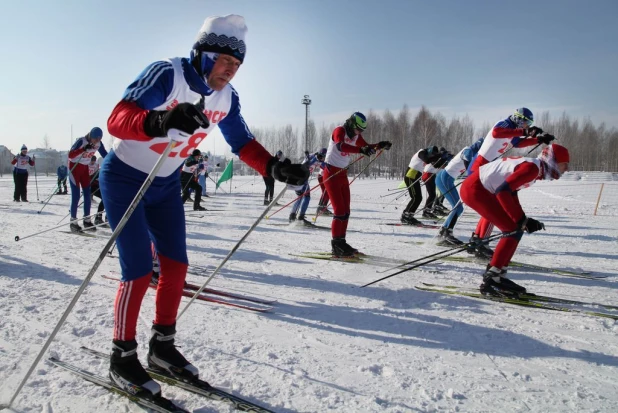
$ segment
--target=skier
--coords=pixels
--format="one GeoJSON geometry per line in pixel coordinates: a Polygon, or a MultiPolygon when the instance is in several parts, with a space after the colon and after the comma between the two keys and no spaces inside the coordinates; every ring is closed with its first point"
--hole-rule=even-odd
{"type": "Polygon", "coordinates": [[[99,164],[97,163],[97,159],[95,155],[94,155],[90,158],[90,162],[88,165],[88,173],[90,178],[92,183],[92,179],[96,174],[98,175],[99,168],[99,164]]]}
{"type": "Polygon", "coordinates": [[[89,165],[89,170],[90,188],[92,197],[96,197],[100,198],[100,202],[97,209],[97,213],[95,217],[94,224],[96,226],[102,225],[104,222],[102,215],[104,208],[104,202],[101,194],[99,180],[99,165],[96,161],[96,156],[93,156],[89,165]]]}
{"type": "Polygon", "coordinates": [[[404,178],[404,182],[407,187],[408,192],[411,198],[403,212],[401,218],[401,223],[412,225],[421,225],[422,223],[415,218],[414,215],[422,199],[422,195],[420,182],[425,165],[433,163],[440,159],[441,154],[437,146],[433,146],[417,151],[412,157],[404,178]]]}
{"type": "Polygon", "coordinates": [[[58,184],[57,182],[58,188],[57,195],[61,194],[65,195],[68,193],[67,188],[67,182],[68,170],[65,164],[58,166],[57,170],[58,184]],[[64,187],[64,191],[62,191],[62,186],[64,187]]]}
{"type": "Polygon", "coordinates": [[[100,184],[110,225],[114,230],[130,206],[135,209],[117,239],[122,275],[115,302],[113,343],[110,364],[110,378],[121,387],[132,392],[149,391],[155,396],[160,394],[160,385],[152,380],[139,361],[137,355],[136,328],[142,300],[150,282],[152,271],[151,235],[161,264],[156,296],[155,314],[149,344],[148,365],[189,381],[198,376],[198,369],[188,362],[175,346],[176,318],[188,266],[185,223],[178,172],[182,162],[217,125],[230,148],[240,159],[263,175],[273,177],[286,183],[299,184],[307,180],[308,172],[303,166],[286,161],[281,162],[269,154],[250,132],[241,114],[238,94],[229,83],[243,62],[246,49],[244,38],[247,29],[243,17],[234,14],[222,17],[208,17],[199,31],[189,59],[180,57],[157,61],[148,66],[127,89],[108,119],[108,130],[114,136],[113,149],[103,162],[100,174],[100,184]],[[164,162],[139,203],[133,206],[132,201],[170,141],[170,130],[174,137],[174,148],[164,162]],[[193,104],[200,98],[205,107],[193,104]]]}
{"type": "Polygon", "coordinates": [[[83,221],[84,229],[89,230],[96,230],[89,217],[91,208],[91,195],[89,165],[94,154],[98,151],[101,156],[106,157],[107,152],[102,142],[103,131],[98,127],[93,127],[90,132],[83,137],[78,138],[71,148],[68,155],[69,163],[69,181],[71,188],[71,200],[70,213],[71,217],[70,228],[72,232],[81,232],[82,230],[78,223],[77,212],[80,196],[80,186],[83,193],[83,205],[84,217],[83,221]]]}
{"type": "Polygon", "coordinates": [[[204,211],[207,209],[200,205],[202,192],[202,188],[197,181],[197,175],[204,166],[200,163],[201,151],[197,149],[194,149],[189,157],[185,161],[182,168],[180,178],[180,182],[182,190],[182,203],[184,204],[189,197],[189,190],[193,189],[195,193],[194,195],[193,208],[194,211],[204,211]]]}
{"type": "Polygon", "coordinates": [[[362,132],[367,128],[367,121],[365,115],[359,112],[354,112],[342,125],[335,128],[330,139],[325,160],[324,183],[333,207],[333,217],[331,227],[332,238],[331,245],[333,255],[342,257],[351,256],[359,252],[346,242],[346,233],[350,212],[350,190],[347,175],[347,168],[350,162],[350,154],[359,153],[365,156],[370,156],[375,153],[376,149],[390,149],[393,144],[389,141],[384,141],[374,144],[368,144],[362,136],[362,132]]]}
{"type": "Polygon", "coordinates": [[[35,166],[35,159],[34,154],[31,158],[27,153],[28,150],[25,144],[21,146],[20,154],[16,155],[10,163],[15,166],[13,170],[14,186],[14,202],[28,202],[27,197],[27,185],[29,173],[28,170],[28,166],[35,166]]]}
{"type": "Polygon", "coordinates": [[[538,158],[510,157],[496,160],[479,168],[478,172],[472,174],[462,183],[461,196],[463,201],[483,217],[496,226],[505,234],[517,230],[516,234],[501,238],[484,275],[480,290],[482,294],[499,295],[503,293],[511,294],[526,293],[525,288],[506,278],[507,267],[516,250],[524,231],[532,233],[545,228],[543,223],[526,216],[519,202],[517,191],[530,186],[537,180],[556,180],[569,169],[569,152],[564,146],[553,144],[543,149],[538,158]]]}
{"type": "Polygon", "coordinates": [[[463,212],[463,207],[458,193],[454,184],[455,179],[465,174],[471,161],[478,152],[485,138],[481,138],[473,144],[465,147],[458,153],[453,158],[444,169],[440,170],[436,177],[436,186],[448,201],[452,209],[441,228],[439,234],[439,240],[437,244],[443,246],[452,246],[463,245],[462,241],[454,237],[453,230],[459,217],[463,212]]]}
{"type": "Polygon", "coordinates": [[[423,173],[421,179],[427,192],[427,198],[423,209],[422,218],[437,219],[437,216],[433,213],[433,209],[436,198],[436,187],[435,176],[438,172],[440,170],[445,167],[448,162],[453,156],[443,147],[439,149],[440,157],[432,163],[427,163],[423,169],[423,173]]]}
{"type": "Polygon", "coordinates": [[[208,197],[206,189],[206,184],[209,173],[208,157],[205,153],[200,159],[200,166],[198,167],[199,173],[198,178],[198,182],[202,188],[202,197],[208,197]]]}
{"type": "MultiPolygon", "coordinates": [[[[543,143],[547,145],[555,139],[552,135],[544,134],[542,129],[532,125],[534,121],[533,113],[527,108],[523,107],[515,110],[513,114],[506,118],[496,123],[486,136],[475,161],[471,168],[474,173],[482,166],[500,157],[514,147],[519,148],[527,147],[543,143]]],[[[476,247],[471,248],[467,251],[478,256],[490,259],[494,252],[479,240],[490,236],[494,227],[485,219],[481,217],[469,242],[476,242],[476,247]]]]}
{"type": "MultiPolygon", "coordinates": [[[[318,176],[317,179],[321,189],[322,193],[317,206],[316,215],[333,216],[332,212],[327,208],[330,201],[327,191],[323,182],[323,176],[325,165],[322,161],[319,166],[318,176]]],[[[321,148],[320,153],[324,158],[327,152],[327,148],[321,148]]]]}
{"type": "MultiPolygon", "coordinates": [[[[289,218],[290,223],[298,221],[306,226],[313,226],[313,224],[306,220],[305,215],[307,209],[311,198],[308,179],[303,185],[297,186],[288,185],[289,189],[294,189],[296,194],[299,198],[295,202],[292,208],[289,218]]],[[[324,152],[320,151],[308,156],[306,154],[302,163],[309,169],[310,176],[312,174],[314,169],[324,162],[325,156],[326,148],[323,148],[324,152]]]]}
{"type": "MultiPolygon", "coordinates": [[[[266,188],[265,190],[264,205],[269,205],[272,200],[273,200],[275,180],[273,177],[269,177],[265,176],[263,178],[266,188]]],[[[283,153],[280,149],[276,153],[275,157],[279,160],[281,160],[283,153]]]]}

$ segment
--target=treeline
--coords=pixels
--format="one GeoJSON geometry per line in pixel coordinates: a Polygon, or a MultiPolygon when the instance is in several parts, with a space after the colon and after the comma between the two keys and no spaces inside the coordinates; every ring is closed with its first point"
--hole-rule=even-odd
{"type": "MultiPolygon", "coordinates": [[[[493,125],[487,123],[477,127],[469,116],[448,118],[438,112],[431,112],[424,106],[415,114],[405,105],[399,113],[387,111],[380,115],[372,111],[365,113],[369,125],[363,135],[368,142],[377,142],[383,140],[393,141],[393,148],[382,155],[366,173],[384,176],[399,177],[405,172],[412,155],[420,149],[432,145],[446,148],[455,154],[465,146],[486,135],[493,125]]],[[[614,127],[608,129],[604,124],[594,125],[589,118],[582,121],[572,118],[566,113],[555,119],[550,116],[549,111],[536,114],[535,125],[556,136],[557,142],[567,147],[571,154],[571,170],[602,171],[618,172],[618,130],[614,127]]],[[[289,125],[277,127],[251,129],[259,141],[273,154],[278,150],[282,150],[285,156],[293,160],[302,159],[305,148],[312,153],[322,147],[327,147],[333,129],[339,124],[322,125],[318,128],[314,122],[309,120],[307,137],[304,128],[296,129],[289,125]]],[[[357,173],[365,166],[360,162],[352,168],[351,173],[357,173]]],[[[510,152],[514,155],[524,155],[529,149],[510,152]]],[[[535,157],[538,150],[529,155],[535,157]]]]}

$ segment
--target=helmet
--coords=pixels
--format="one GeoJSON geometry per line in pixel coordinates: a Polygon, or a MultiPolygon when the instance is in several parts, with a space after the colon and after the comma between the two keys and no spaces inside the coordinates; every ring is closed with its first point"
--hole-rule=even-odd
{"type": "Polygon", "coordinates": [[[558,179],[561,175],[557,165],[561,163],[570,163],[570,158],[569,153],[566,147],[556,144],[550,144],[544,148],[538,157],[542,162],[544,169],[544,179],[558,179]]]}
{"type": "Polygon", "coordinates": [[[94,154],[91,158],[91,162],[94,161],[98,160],[97,159],[97,158],[94,154]]]}
{"type": "Polygon", "coordinates": [[[28,150],[25,144],[23,144],[21,148],[21,151],[27,150],[26,151],[28,150]]]}
{"type": "Polygon", "coordinates": [[[516,124],[518,128],[529,128],[534,122],[534,117],[532,112],[527,108],[523,107],[515,110],[515,112],[509,118],[516,124]]]}
{"type": "Polygon", "coordinates": [[[367,121],[365,115],[360,112],[354,112],[347,121],[349,124],[351,128],[356,129],[363,131],[366,129],[367,125],[367,121]]]}
{"type": "Polygon", "coordinates": [[[89,138],[94,139],[101,139],[103,135],[103,134],[102,130],[98,127],[93,127],[95,128],[92,128],[88,135],[89,138]]]}
{"type": "Polygon", "coordinates": [[[319,154],[322,154],[320,155],[325,156],[327,152],[327,148],[324,147],[320,149],[319,154]]]}
{"type": "Polygon", "coordinates": [[[194,149],[191,155],[192,156],[199,156],[201,155],[201,151],[197,149],[194,149]]]}

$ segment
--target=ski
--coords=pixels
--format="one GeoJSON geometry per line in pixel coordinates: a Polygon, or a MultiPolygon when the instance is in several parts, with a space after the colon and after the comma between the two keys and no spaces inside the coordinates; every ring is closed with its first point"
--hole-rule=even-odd
{"type": "Polygon", "coordinates": [[[181,408],[176,405],[171,401],[161,396],[155,397],[144,392],[133,394],[118,386],[109,379],[60,360],[54,357],[47,359],[56,366],[71,372],[81,378],[106,389],[112,392],[123,396],[135,403],[158,412],[188,413],[188,411],[181,408]]]}
{"type": "MultiPolygon", "coordinates": [[[[572,271],[568,270],[542,266],[520,262],[514,261],[509,262],[509,267],[514,267],[525,268],[549,272],[560,275],[578,278],[597,279],[608,278],[604,275],[595,275],[588,271],[572,271]]],[[[449,261],[479,263],[486,264],[489,260],[480,259],[475,257],[455,256],[450,256],[443,259],[449,261]]]]}
{"type": "Polygon", "coordinates": [[[542,309],[554,311],[574,313],[584,315],[618,320],[618,315],[604,313],[573,308],[563,307],[520,297],[519,298],[502,296],[484,295],[479,292],[462,290],[442,287],[432,287],[420,285],[413,287],[418,290],[465,297],[481,299],[537,309],[542,309]]]}
{"type": "MultiPolygon", "coordinates": [[[[226,292],[209,288],[203,288],[205,289],[201,292],[240,300],[256,303],[258,304],[271,305],[277,302],[277,300],[267,300],[248,296],[240,294],[226,292]]],[[[193,291],[198,291],[201,286],[189,283],[185,283],[185,287],[183,288],[193,291]]]]}
{"type": "Polygon", "coordinates": [[[286,226],[290,228],[291,229],[315,229],[326,230],[330,231],[332,227],[317,225],[309,222],[302,224],[304,225],[297,224],[294,222],[290,223],[272,223],[267,225],[274,226],[286,226]]]}
{"type": "MultiPolygon", "coordinates": [[[[195,298],[202,301],[210,302],[218,304],[225,305],[237,308],[262,313],[271,311],[274,308],[268,304],[270,303],[257,303],[266,305],[263,307],[259,307],[248,305],[236,303],[220,299],[213,298],[206,296],[203,292],[195,298]]],[[[191,298],[195,295],[195,291],[188,290],[183,290],[182,296],[186,297],[191,298]]],[[[103,278],[115,281],[120,282],[119,278],[103,274],[102,275],[103,278]]],[[[150,288],[157,289],[157,285],[151,283],[149,286],[150,288]]],[[[240,298],[232,297],[228,297],[231,298],[240,300],[240,298]]]]}
{"type": "Polygon", "coordinates": [[[415,227],[419,228],[434,229],[439,229],[442,227],[441,226],[429,224],[422,223],[418,224],[410,224],[398,222],[393,222],[395,223],[380,223],[379,225],[400,226],[415,227]]]}
{"type": "Polygon", "coordinates": [[[98,238],[97,235],[89,233],[82,231],[77,232],[73,231],[61,231],[61,232],[69,234],[83,236],[93,238],[98,238]]]}
{"type": "Polygon", "coordinates": [[[362,258],[358,256],[342,257],[333,256],[332,254],[309,253],[305,254],[288,254],[295,257],[314,259],[323,260],[344,262],[351,263],[366,263],[367,261],[362,258]]]}
{"type": "MultiPolygon", "coordinates": [[[[158,380],[167,384],[175,386],[215,401],[219,401],[231,403],[235,409],[247,412],[262,413],[274,413],[274,412],[235,395],[224,391],[212,386],[205,381],[198,379],[194,380],[180,379],[170,375],[167,372],[146,367],[146,369],[153,379],[158,380]]],[[[108,354],[95,350],[87,348],[82,346],[81,349],[92,355],[101,358],[109,358],[108,354]]]]}
{"type": "MultiPolygon", "coordinates": [[[[618,306],[593,302],[589,302],[562,298],[531,293],[524,294],[519,294],[520,298],[532,301],[538,301],[551,303],[575,305],[594,306],[602,307],[609,310],[618,310],[618,306]]],[[[439,285],[427,283],[422,284],[427,287],[448,289],[462,291],[470,291],[469,288],[451,285],[439,285]]]]}
{"type": "MultiPolygon", "coordinates": [[[[261,307],[257,307],[248,305],[233,303],[228,301],[212,298],[201,294],[196,297],[196,299],[208,302],[225,305],[241,309],[262,313],[267,312],[272,310],[274,308],[271,306],[261,307]]],[[[182,295],[185,297],[191,298],[196,294],[194,292],[183,290],[182,295]]],[[[157,286],[153,284],[150,284],[150,287],[156,290],[157,286]]]]}

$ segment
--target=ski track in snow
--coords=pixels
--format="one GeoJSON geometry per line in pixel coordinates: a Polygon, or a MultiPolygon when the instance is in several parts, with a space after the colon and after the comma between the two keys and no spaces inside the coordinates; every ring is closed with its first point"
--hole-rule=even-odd
{"type": "MultiPolygon", "coordinates": [[[[477,287],[484,267],[473,263],[439,262],[402,274],[366,288],[358,287],[383,276],[384,266],[313,260],[288,255],[330,250],[330,232],[277,224],[286,223],[289,209],[285,209],[260,224],[208,287],[279,300],[272,313],[262,314],[196,301],[179,322],[177,340],[185,356],[200,368],[202,379],[278,412],[495,412],[618,412],[618,321],[521,307],[419,291],[412,287],[422,282],[477,287]]],[[[59,232],[67,227],[15,242],[15,235],[22,237],[54,226],[68,213],[69,196],[55,196],[39,215],[42,203],[12,204],[13,179],[5,177],[0,182],[0,260],[0,403],[7,403],[104,246],[106,239],[81,237],[59,232]]],[[[552,190],[552,183],[539,183],[519,195],[526,212],[545,223],[548,230],[524,236],[514,259],[558,268],[594,270],[609,277],[603,280],[576,279],[521,268],[510,270],[512,278],[536,293],[618,305],[617,251],[618,241],[618,216],[592,216],[585,182],[570,184],[567,193],[552,190]]],[[[391,198],[379,198],[400,181],[360,179],[352,185],[352,211],[347,239],[352,246],[371,254],[408,261],[439,251],[431,243],[438,230],[377,225],[398,220],[403,201],[384,207],[391,198]]],[[[221,194],[204,199],[203,206],[229,212],[205,212],[202,218],[187,217],[189,263],[203,270],[202,275],[189,274],[187,279],[200,285],[263,211],[263,185],[243,185],[241,193],[221,194]]],[[[116,283],[99,276],[119,271],[118,258],[106,258],[43,359],[53,355],[105,376],[108,363],[79,351],[80,345],[107,351],[111,340],[116,283]]],[[[143,412],[137,405],[41,361],[12,408],[19,412],[143,412]]],[[[232,412],[230,407],[163,384],[164,394],[193,412],[232,412]]],[[[154,291],[147,291],[138,326],[139,355],[144,361],[153,313],[154,291]]],[[[466,241],[477,221],[468,209],[455,230],[455,235],[466,241]]],[[[38,178],[40,200],[55,188],[55,177],[38,178]]],[[[28,186],[29,200],[37,200],[32,174],[28,186]]],[[[313,192],[309,213],[315,212],[319,190],[313,192]]],[[[237,187],[254,177],[233,177],[237,187]]],[[[279,203],[283,205],[294,198],[290,190],[279,203]]],[[[320,217],[317,224],[329,226],[330,218],[320,217]]],[[[277,182],[276,193],[284,187],[277,182]]]]}

